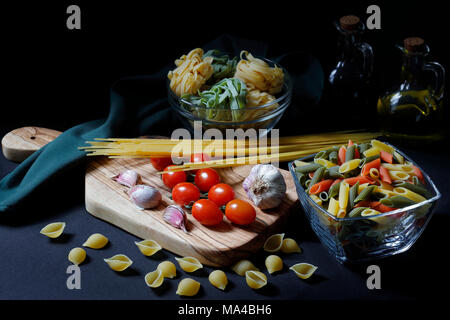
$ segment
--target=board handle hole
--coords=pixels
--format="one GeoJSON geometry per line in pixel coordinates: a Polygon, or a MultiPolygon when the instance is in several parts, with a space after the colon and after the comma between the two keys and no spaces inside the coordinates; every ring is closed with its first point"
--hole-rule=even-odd
{"type": "Polygon", "coordinates": [[[31,140],[35,140],[37,138],[35,136],[31,136],[30,138],[31,140]]]}

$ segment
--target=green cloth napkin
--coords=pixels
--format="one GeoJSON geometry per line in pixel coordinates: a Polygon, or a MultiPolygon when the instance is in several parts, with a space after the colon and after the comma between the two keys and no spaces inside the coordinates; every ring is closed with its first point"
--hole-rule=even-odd
{"type": "MultiPolygon", "coordinates": [[[[34,207],[40,204],[44,204],[60,192],[56,184],[71,170],[84,164],[88,160],[84,152],[77,150],[79,146],[85,145],[85,141],[96,138],[119,137],[135,137],[143,135],[165,133],[170,136],[171,130],[180,125],[177,121],[167,102],[166,76],[168,71],[175,67],[171,64],[159,72],[149,76],[139,76],[120,79],[112,86],[110,96],[110,110],[107,118],[87,122],[76,126],[64,132],[55,140],[33,154],[0,181],[0,212],[13,211],[18,205],[34,207]],[[30,197],[45,183],[55,184],[52,193],[30,201],[30,197]]],[[[289,70],[289,61],[294,64],[291,69],[298,68],[299,61],[303,61],[299,73],[293,73],[295,92],[294,96],[316,101],[320,99],[323,86],[323,72],[317,60],[304,53],[294,53],[282,56],[277,60],[282,64],[286,61],[285,68],[289,70]],[[300,55],[296,59],[292,55],[300,55]]],[[[257,56],[265,56],[268,48],[264,43],[224,35],[204,46],[204,50],[217,49],[237,55],[244,49],[257,56]]],[[[174,54],[174,60],[183,53],[174,54]]]]}

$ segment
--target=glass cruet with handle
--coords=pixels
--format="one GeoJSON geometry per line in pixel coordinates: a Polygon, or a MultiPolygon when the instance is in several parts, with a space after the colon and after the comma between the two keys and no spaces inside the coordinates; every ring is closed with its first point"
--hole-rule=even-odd
{"type": "Polygon", "coordinates": [[[327,104],[333,114],[340,117],[345,123],[346,128],[359,127],[359,121],[373,110],[373,106],[376,102],[377,96],[373,97],[373,90],[370,89],[373,69],[373,49],[368,43],[361,41],[365,30],[365,26],[360,20],[358,16],[351,15],[341,17],[335,24],[335,26],[339,33],[338,47],[339,51],[339,55],[338,62],[330,73],[328,79],[329,95],[327,104]]]}
{"type": "Polygon", "coordinates": [[[399,84],[392,90],[379,97],[377,107],[380,127],[384,134],[395,140],[411,143],[429,141],[440,141],[443,137],[444,127],[441,122],[443,117],[444,82],[445,71],[442,65],[437,62],[428,61],[430,49],[422,38],[410,37],[403,40],[403,46],[397,45],[402,53],[402,64],[399,84]]]}

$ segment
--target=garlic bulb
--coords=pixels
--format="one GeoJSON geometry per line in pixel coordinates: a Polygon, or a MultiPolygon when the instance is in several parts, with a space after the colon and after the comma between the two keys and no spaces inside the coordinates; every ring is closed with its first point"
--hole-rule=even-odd
{"type": "Polygon", "coordinates": [[[127,170],[112,178],[119,183],[128,187],[132,187],[135,186],[139,177],[137,173],[135,171],[131,170],[127,170]]]}
{"type": "Polygon", "coordinates": [[[161,193],[155,188],[145,185],[137,185],[129,189],[128,194],[133,202],[141,209],[149,209],[158,206],[162,198],[161,193]]]}
{"type": "Polygon", "coordinates": [[[286,190],[286,184],[282,175],[277,168],[270,164],[258,164],[253,167],[248,177],[244,180],[243,185],[244,190],[246,191],[249,198],[253,201],[255,205],[262,209],[269,209],[277,207],[282,201],[285,196],[286,190]]]}

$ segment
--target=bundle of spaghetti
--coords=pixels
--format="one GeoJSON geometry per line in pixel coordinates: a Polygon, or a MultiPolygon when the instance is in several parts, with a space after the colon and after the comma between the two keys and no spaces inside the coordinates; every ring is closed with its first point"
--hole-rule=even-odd
{"type": "Polygon", "coordinates": [[[288,161],[296,159],[301,156],[314,153],[325,148],[340,145],[345,145],[349,139],[354,141],[365,142],[377,137],[380,133],[358,132],[334,132],[328,133],[275,138],[242,140],[232,139],[205,140],[201,139],[136,139],[118,138],[98,139],[88,142],[91,145],[79,149],[86,151],[88,156],[107,156],[111,158],[140,158],[163,157],[188,157],[194,153],[205,153],[216,159],[206,162],[199,162],[194,164],[186,163],[182,166],[172,168],[176,170],[190,170],[191,166],[217,167],[237,165],[254,162],[259,163],[270,162],[276,159],[280,161],[288,161]],[[233,159],[240,160],[235,163],[233,159]]]}
{"type": "Polygon", "coordinates": [[[246,85],[249,91],[256,89],[260,91],[266,92],[271,95],[275,95],[281,91],[284,81],[284,74],[282,69],[276,66],[271,67],[264,61],[254,57],[246,51],[241,51],[241,60],[237,65],[234,77],[243,81],[246,85]]]}
{"type": "Polygon", "coordinates": [[[171,80],[170,85],[171,90],[178,96],[180,97],[186,94],[193,94],[197,92],[212,75],[214,71],[212,65],[213,58],[211,57],[202,58],[203,54],[203,50],[200,47],[189,52],[187,56],[184,55],[174,62],[178,68],[168,73],[168,78],[171,80]]]}

